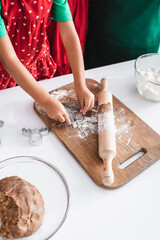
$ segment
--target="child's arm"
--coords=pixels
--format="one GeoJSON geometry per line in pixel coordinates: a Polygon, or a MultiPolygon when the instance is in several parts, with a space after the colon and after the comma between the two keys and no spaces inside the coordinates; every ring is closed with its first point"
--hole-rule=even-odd
{"type": "Polygon", "coordinates": [[[76,94],[77,92],[77,97],[80,103],[82,113],[86,113],[86,111],[91,109],[94,105],[94,96],[89,90],[87,87],[85,82],[84,65],[82,52],[80,42],[74,26],[74,24],[72,20],[64,22],[58,22],[58,24],[62,40],[67,53],[68,58],[70,63],[74,78],[75,86],[76,94]]]}
{"type": "Polygon", "coordinates": [[[0,38],[0,60],[7,71],[12,77],[21,87],[24,91],[25,91],[41,105],[43,106],[45,110],[49,117],[59,121],[62,122],[66,121],[70,125],[70,121],[65,110],[63,106],[58,100],[51,97],[47,91],[37,83],[33,77],[29,72],[23,65],[19,60],[13,48],[9,38],[8,35],[6,35],[0,38]]]}

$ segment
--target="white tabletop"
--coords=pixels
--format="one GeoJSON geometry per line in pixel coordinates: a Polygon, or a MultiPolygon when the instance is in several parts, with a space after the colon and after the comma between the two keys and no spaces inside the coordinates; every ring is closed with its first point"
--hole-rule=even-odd
{"type": "MultiPolygon", "coordinates": [[[[5,122],[4,128],[0,128],[0,137],[1,141],[0,152],[0,160],[15,156],[24,155],[29,155],[42,158],[54,164],[63,173],[68,183],[71,195],[71,203],[68,216],[63,226],[52,239],[59,240],[96,240],[100,239],[117,240],[160,240],[160,235],[160,162],[158,161],[126,185],[116,190],[104,190],[97,186],[84,171],[69,152],[64,147],[60,141],[51,133],[47,136],[43,138],[43,145],[35,147],[31,146],[21,134],[22,127],[31,128],[42,127],[44,124],[35,113],[33,109],[33,99],[29,96],[19,87],[12,88],[0,91],[0,119],[5,122]]],[[[134,61],[121,63],[86,71],[86,77],[100,81],[101,78],[106,77],[110,79],[110,83],[109,87],[113,94],[117,97],[124,103],[157,132],[160,134],[160,102],[156,103],[147,101],[142,98],[137,91],[134,76],[134,61]]],[[[40,84],[49,91],[64,85],[73,81],[72,74],[61,77],[54,78],[50,80],[41,81],[40,84]]]]}

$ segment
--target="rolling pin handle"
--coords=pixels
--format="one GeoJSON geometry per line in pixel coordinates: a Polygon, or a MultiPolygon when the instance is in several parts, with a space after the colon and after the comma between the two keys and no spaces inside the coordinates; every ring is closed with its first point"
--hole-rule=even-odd
{"type": "Polygon", "coordinates": [[[107,92],[109,81],[107,78],[103,78],[102,80],[101,78],[101,86],[102,90],[106,90],[107,92]]]}
{"type": "Polygon", "coordinates": [[[114,183],[114,176],[112,166],[112,161],[113,157],[110,155],[108,158],[104,159],[104,169],[102,177],[102,181],[105,186],[108,186],[112,185],[113,181],[114,183]]]}

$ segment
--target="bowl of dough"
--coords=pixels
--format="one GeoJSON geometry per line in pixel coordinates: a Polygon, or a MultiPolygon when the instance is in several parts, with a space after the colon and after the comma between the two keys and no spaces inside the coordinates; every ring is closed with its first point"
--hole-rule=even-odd
{"type": "Polygon", "coordinates": [[[160,54],[156,53],[148,53],[150,54],[145,54],[137,58],[135,62],[135,76],[137,84],[137,88],[141,96],[146,99],[152,101],[160,101],[160,54]]]}
{"type": "Polygon", "coordinates": [[[59,230],[67,217],[69,205],[69,198],[70,200],[68,185],[62,173],[53,165],[39,158],[31,156],[19,156],[0,161],[0,239],[39,240],[48,240],[59,230]]]}

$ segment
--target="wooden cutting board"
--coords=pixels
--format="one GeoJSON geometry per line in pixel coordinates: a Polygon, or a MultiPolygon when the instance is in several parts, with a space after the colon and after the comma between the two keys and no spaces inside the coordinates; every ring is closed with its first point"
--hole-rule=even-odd
{"type": "MultiPolygon", "coordinates": [[[[57,136],[72,154],[75,158],[97,185],[104,188],[109,189],[117,188],[122,186],[131,180],[155,162],[160,159],[160,135],[158,134],[115,97],[113,97],[114,112],[116,129],[116,136],[117,154],[113,161],[113,169],[115,178],[113,184],[108,187],[104,186],[101,178],[103,170],[103,161],[99,158],[98,153],[97,114],[97,97],[100,90],[100,84],[96,81],[91,79],[87,79],[87,86],[95,95],[96,103],[95,108],[86,115],[89,123],[86,123],[84,119],[80,127],[70,126],[58,124],[53,120],[48,117],[39,104],[35,101],[34,107],[36,112],[43,121],[57,136]],[[141,150],[144,152],[144,155],[124,168],[120,168],[121,164],[141,150]]],[[[50,92],[59,97],[60,102],[67,102],[77,104],[76,96],[74,90],[74,84],[72,83],[50,92]]]]}

